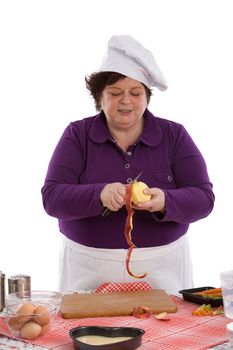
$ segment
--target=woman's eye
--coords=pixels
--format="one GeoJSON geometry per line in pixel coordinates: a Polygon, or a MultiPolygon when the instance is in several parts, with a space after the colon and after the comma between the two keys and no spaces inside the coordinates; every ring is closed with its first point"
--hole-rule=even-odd
{"type": "MultiPolygon", "coordinates": [[[[110,92],[108,93],[112,96],[117,96],[115,97],[122,95],[122,92],[110,92]]],[[[141,95],[141,92],[130,92],[130,94],[132,97],[136,97],[141,95]]]]}
{"type": "Polygon", "coordinates": [[[120,96],[121,93],[109,93],[113,96],[120,96]]]}

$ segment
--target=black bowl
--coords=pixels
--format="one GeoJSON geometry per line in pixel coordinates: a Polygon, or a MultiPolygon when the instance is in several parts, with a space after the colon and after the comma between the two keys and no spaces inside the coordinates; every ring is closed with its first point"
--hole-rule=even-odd
{"type": "Polygon", "coordinates": [[[181,293],[183,295],[183,299],[187,300],[188,301],[193,302],[197,304],[209,304],[214,307],[219,307],[223,305],[223,299],[221,298],[213,298],[203,297],[194,293],[199,292],[201,292],[209,289],[213,289],[215,287],[206,286],[204,287],[194,288],[190,289],[180,290],[179,293],[181,293]]]}
{"type": "Polygon", "coordinates": [[[111,327],[89,326],[82,326],[73,328],[68,332],[73,341],[74,349],[77,350],[132,350],[137,348],[141,345],[142,335],[146,332],[142,329],[131,327],[111,327]],[[130,339],[114,343],[98,345],[92,345],[82,342],[76,338],[83,336],[87,336],[89,335],[94,335],[108,337],[130,337],[130,339]]]}

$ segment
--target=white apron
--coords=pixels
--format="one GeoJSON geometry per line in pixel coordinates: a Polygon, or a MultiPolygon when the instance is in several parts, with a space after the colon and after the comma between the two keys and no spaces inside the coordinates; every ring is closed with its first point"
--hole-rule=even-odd
{"type": "Polygon", "coordinates": [[[170,244],[162,246],[149,248],[135,248],[131,255],[130,264],[130,268],[133,273],[140,275],[147,271],[147,276],[143,279],[136,279],[127,274],[125,263],[127,253],[127,249],[108,249],[88,247],[75,242],[62,235],[62,242],[60,256],[59,281],[59,287],[60,292],[64,293],[93,290],[103,283],[107,282],[118,283],[143,281],[147,281],[152,288],[157,288],[162,289],[171,294],[178,295],[179,290],[193,287],[193,281],[192,264],[190,254],[188,238],[187,234],[176,241],[170,244]]]}

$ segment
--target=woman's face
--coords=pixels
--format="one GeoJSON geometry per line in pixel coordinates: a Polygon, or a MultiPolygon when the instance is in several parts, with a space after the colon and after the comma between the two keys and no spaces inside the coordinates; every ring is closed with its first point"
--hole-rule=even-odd
{"type": "Polygon", "coordinates": [[[137,123],[141,124],[142,116],[144,112],[147,107],[147,97],[145,89],[143,85],[138,81],[127,77],[117,81],[117,82],[111,85],[106,86],[102,93],[100,101],[101,107],[106,116],[109,127],[120,129],[126,129],[136,125],[137,123]]]}

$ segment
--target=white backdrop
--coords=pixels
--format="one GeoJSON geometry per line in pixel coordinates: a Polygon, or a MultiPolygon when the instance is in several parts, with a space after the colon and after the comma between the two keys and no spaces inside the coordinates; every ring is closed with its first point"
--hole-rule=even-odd
{"type": "Polygon", "coordinates": [[[232,19],[231,0],[151,0],[137,1],[85,0],[82,5],[80,1],[38,0],[0,0],[0,155],[1,167],[0,176],[1,186],[0,197],[1,203],[0,218],[0,269],[8,276],[18,273],[25,273],[32,276],[32,289],[56,289],[59,245],[59,237],[56,219],[48,216],[43,209],[40,192],[52,152],[62,132],[69,122],[95,113],[94,105],[85,88],[84,76],[93,72],[98,66],[105,51],[108,39],[114,34],[130,34],[152,50],[170,86],[166,92],[155,91],[150,106],[151,111],[155,114],[184,124],[201,150],[207,162],[216,197],[215,209],[209,217],[190,226],[190,237],[196,286],[210,285],[219,286],[219,271],[233,268],[231,239],[232,231],[232,156],[233,142],[231,120],[233,115],[232,98],[233,63],[232,43],[233,23],[232,19]]]}

